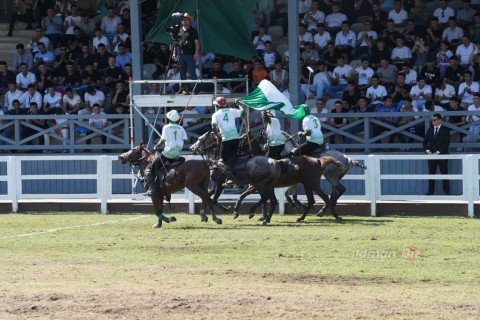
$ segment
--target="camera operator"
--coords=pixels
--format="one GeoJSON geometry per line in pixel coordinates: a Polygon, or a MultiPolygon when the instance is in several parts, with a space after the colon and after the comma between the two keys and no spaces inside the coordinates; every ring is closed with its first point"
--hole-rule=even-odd
{"type": "Polygon", "coordinates": [[[188,71],[192,80],[196,80],[197,78],[195,63],[199,56],[199,40],[197,31],[191,27],[192,17],[188,13],[184,13],[182,21],[182,26],[179,31],[178,35],[179,39],[179,52],[174,52],[174,58],[176,58],[180,66],[181,76],[182,80],[188,79],[186,77],[187,70],[188,71]]]}

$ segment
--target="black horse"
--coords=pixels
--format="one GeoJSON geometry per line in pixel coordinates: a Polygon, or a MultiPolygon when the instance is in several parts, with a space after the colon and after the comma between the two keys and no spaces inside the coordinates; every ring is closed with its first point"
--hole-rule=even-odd
{"type": "MultiPolygon", "coordinates": [[[[163,203],[164,197],[181,190],[185,187],[201,198],[203,206],[201,213],[201,222],[207,222],[208,218],[205,213],[207,205],[209,208],[214,222],[221,225],[223,221],[215,216],[213,203],[208,194],[208,184],[210,177],[209,161],[199,160],[189,160],[183,162],[181,161],[177,164],[173,163],[162,181],[157,181],[158,185],[157,190],[153,196],[152,200],[158,220],[154,227],[159,229],[162,225],[162,221],[167,223],[176,221],[175,217],[168,218],[163,215],[163,203]]],[[[153,161],[154,157],[145,146],[142,141],[140,145],[122,154],[118,158],[122,164],[128,163],[139,167],[141,176],[144,169],[153,161]]]]}

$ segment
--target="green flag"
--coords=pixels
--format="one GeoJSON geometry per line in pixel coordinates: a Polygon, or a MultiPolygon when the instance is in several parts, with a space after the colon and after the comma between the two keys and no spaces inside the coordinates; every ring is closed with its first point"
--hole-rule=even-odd
{"type": "Polygon", "coordinates": [[[252,13],[256,3],[255,0],[235,0],[225,1],[195,0],[160,0],[160,7],[157,21],[155,25],[146,36],[145,42],[172,43],[171,35],[165,30],[172,25],[171,15],[176,12],[187,12],[192,16],[196,15],[198,10],[198,30],[201,50],[203,51],[234,56],[245,60],[249,60],[257,54],[252,42],[251,35],[251,30],[253,18],[252,13]]]}
{"type": "Polygon", "coordinates": [[[281,93],[269,80],[262,80],[257,88],[256,88],[249,94],[244,97],[237,100],[251,108],[261,111],[270,110],[275,110],[280,111],[285,114],[288,118],[295,119],[303,119],[306,115],[306,109],[307,105],[303,104],[298,106],[293,106],[286,96],[281,93]]]}

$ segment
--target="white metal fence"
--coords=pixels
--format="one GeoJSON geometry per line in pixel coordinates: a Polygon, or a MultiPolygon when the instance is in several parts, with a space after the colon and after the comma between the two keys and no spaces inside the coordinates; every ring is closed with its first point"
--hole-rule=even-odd
{"type": "MultiPolygon", "coordinates": [[[[102,213],[108,213],[107,204],[112,201],[119,200],[145,200],[144,195],[134,193],[135,187],[135,179],[132,173],[128,173],[126,169],[121,173],[114,173],[114,166],[118,167],[118,161],[116,156],[89,156],[85,155],[73,156],[66,155],[54,156],[0,156],[0,167],[3,171],[0,175],[0,183],[6,183],[6,192],[0,195],[0,201],[12,203],[12,212],[18,212],[18,205],[22,200],[63,201],[83,199],[100,203],[102,213]],[[22,172],[26,162],[45,161],[45,160],[76,161],[96,161],[96,173],[84,174],[75,173],[61,174],[26,174],[22,172]],[[91,180],[96,181],[96,192],[71,194],[53,193],[47,188],[38,193],[25,193],[22,186],[34,180],[91,180]],[[123,193],[113,193],[113,186],[120,181],[131,181],[131,188],[123,193]]],[[[410,154],[406,155],[355,155],[351,158],[362,161],[369,167],[362,174],[347,174],[343,180],[365,180],[365,193],[361,195],[343,195],[341,201],[355,202],[355,201],[371,203],[371,216],[376,216],[376,203],[384,201],[413,201],[434,200],[440,202],[448,202],[463,203],[467,205],[469,218],[474,216],[474,203],[480,203],[479,195],[480,173],[480,154],[462,155],[449,155],[435,156],[438,158],[461,161],[461,173],[445,175],[438,174],[430,175],[426,172],[422,174],[413,174],[409,172],[403,172],[399,174],[381,174],[381,161],[396,160],[406,161],[411,160],[428,160],[432,157],[422,154],[410,154]],[[426,196],[422,194],[400,195],[389,195],[382,192],[382,181],[393,181],[398,182],[408,180],[427,180],[430,179],[438,180],[445,179],[461,181],[462,194],[447,197],[442,195],[426,196]]],[[[185,201],[189,203],[189,212],[194,214],[194,205],[200,199],[186,189],[181,192],[172,195],[172,201],[185,201]]],[[[285,202],[284,189],[277,189],[276,193],[279,201],[279,210],[282,215],[285,211],[285,202]]],[[[239,194],[226,194],[221,196],[220,201],[230,201],[238,199],[239,194]]],[[[258,195],[252,195],[247,199],[258,200],[258,195]]],[[[200,157],[194,156],[186,156],[187,160],[200,157]]],[[[300,200],[305,200],[305,196],[300,196],[300,200]]]]}

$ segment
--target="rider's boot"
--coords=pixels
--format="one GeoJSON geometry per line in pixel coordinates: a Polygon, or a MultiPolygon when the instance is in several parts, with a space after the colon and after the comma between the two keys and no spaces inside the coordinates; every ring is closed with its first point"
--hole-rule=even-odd
{"type": "Polygon", "coordinates": [[[231,162],[229,164],[225,164],[226,171],[227,177],[226,181],[223,185],[224,187],[231,188],[235,187],[236,184],[235,181],[236,178],[232,169],[231,162]]]}

